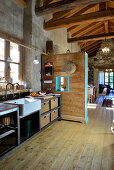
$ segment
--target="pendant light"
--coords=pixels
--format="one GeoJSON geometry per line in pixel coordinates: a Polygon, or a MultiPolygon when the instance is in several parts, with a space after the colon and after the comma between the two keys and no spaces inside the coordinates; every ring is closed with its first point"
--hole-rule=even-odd
{"type": "Polygon", "coordinates": [[[33,59],[33,64],[39,64],[39,61],[36,55],[34,61],[33,59]]]}
{"type": "MultiPolygon", "coordinates": [[[[36,55],[34,61],[33,59],[33,64],[36,64],[34,65],[39,64],[39,61],[37,56],[36,55]]],[[[36,48],[36,38],[35,39],[35,50],[36,48]]],[[[34,36],[36,37],[38,36],[34,36]]]]}
{"type": "Polygon", "coordinates": [[[10,56],[8,56],[7,61],[8,62],[12,62],[12,60],[10,56]]]}

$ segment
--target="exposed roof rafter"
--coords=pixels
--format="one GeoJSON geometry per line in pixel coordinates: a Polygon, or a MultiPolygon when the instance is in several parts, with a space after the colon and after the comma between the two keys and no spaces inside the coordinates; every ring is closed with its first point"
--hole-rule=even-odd
{"type": "Polygon", "coordinates": [[[75,15],[75,17],[73,16],[69,18],[65,18],[58,20],[56,20],[56,21],[52,19],[45,23],[44,26],[46,30],[50,30],[60,28],[65,27],[69,24],[70,24],[74,23],[75,25],[78,24],[76,25],[84,24],[88,23],[89,24],[93,22],[97,22],[111,19],[114,19],[114,9],[111,10],[96,12],[91,13],[91,16],[90,14],[86,14],[79,16],[76,17],[75,15]]]}
{"type": "Polygon", "coordinates": [[[105,34],[109,33],[109,30],[108,26],[109,28],[108,24],[108,20],[104,21],[105,33],[105,34]]]}
{"type": "Polygon", "coordinates": [[[46,15],[52,13],[59,12],[65,10],[76,8],[78,8],[85,5],[89,5],[98,3],[103,2],[109,1],[107,0],[69,0],[71,1],[63,0],[65,1],[60,1],[47,5],[49,6],[44,6],[37,8],[36,9],[36,15],[39,16],[46,15]]]}
{"type": "Polygon", "coordinates": [[[69,43],[73,42],[71,43],[80,42],[86,41],[97,40],[102,40],[106,38],[109,39],[114,38],[114,32],[106,34],[102,34],[92,35],[80,37],[73,38],[69,38],[68,41],[69,43]]]}

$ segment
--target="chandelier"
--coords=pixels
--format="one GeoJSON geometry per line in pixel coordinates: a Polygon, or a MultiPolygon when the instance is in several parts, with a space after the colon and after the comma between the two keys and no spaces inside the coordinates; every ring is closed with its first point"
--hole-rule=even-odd
{"type": "Polygon", "coordinates": [[[99,60],[101,62],[105,62],[106,60],[110,61],[113,60],[114,56],[114,41],[111,39],[107,39],[103,40],[99,49],[95,57],[93,57],[98,59],[96,60],[99,60]]]}
{"type": "Polygon", "coordinates": [[[109,53],[110,49],[108,47],[104,47],[102,50],[103,53],[109,53]]]}

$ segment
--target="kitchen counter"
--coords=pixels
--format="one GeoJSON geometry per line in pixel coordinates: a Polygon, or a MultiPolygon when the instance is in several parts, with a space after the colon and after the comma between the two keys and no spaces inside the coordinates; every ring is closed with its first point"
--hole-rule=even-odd
{"type": "MultiPolygon", "coordinates": [[[[17,105],[13,105],[9,104],[0,103],[0,112],[3,112],[9,110],[16,108],[18,108],[18,106],[17,105]]],[[[0,113],[0,114],[1,114],[2,113],[0,113]]]]}
{"type": "MultiPolygon", "coordinates": [[[[31,92],[34,90],[30,89],[23,89],[21,90],[14,90],[14,94],[20,93],[31,92]]],[[[7,92],[7,96],[9,94],[13,94],[12,90],[8,90],[7,92]]],[[[5,91],[0,91],[0,95],[5,95],[6,91],[4,90],[5,91]]]]}
{"type": "MultiPolygon", "coordinates": [[[[1,119],[0,122],[2,122],[2,118],[6,118],[7,115],[12,118],[13,115],[17,120],[17,124],[13,130],[12,127],[5,133],[0,135],[2,135],[1,138],[8,138],[9,135],[13,133],[17,135],[14,136],[17,138],[17,142],[15,146],[13,146],[13,148],[17,146],[22,146],[19,144],[24,144],[24,143],[32,138],[37,135],[52,124],[56,121],[59,120],[61,120],[61,95],[59,94],[49,94],[43,97],[42,95],[42,98],[29,96],[27,97],[38,99],[40,99],[40,109],[33,112],[31,112],[31,114],[24,116],[19,116],[19,107],[16,105],[1,103],[0,104],[0,115],[1,119]],[[33,122],[35,123],[30,123],[33,122]],[[12,113],[12,117],[11,115],[12,113]]],[[[11,148],[11,151],[7,150],[6,150],[4,155],[1,150],[1,155],[3,155],[1,158],[1,159],[5,157],[5,155],[6,155],[12,152],[13,151],[11,148]]],[[[31,110],[28,108],[26,109],[25,107],[25,111],[27,111],[27,109],[31,110]]],[[[10,140],[10,139],[11,138],[7,139],[10,140]]],[[[38,103],[37,106],[38,108],[38,103]]],[[[35,106],[34,104],[33,107],[35,106]]],[[[6,126],[9,127],[11,126],[6,126]]],[[[30,105],[29,107],[31,107],[30,105]]]]}
{"type": "Polygon", "coordinates": [[[62,95],[58,94],[51,94],[49,95],[48,93],[47,95],[41,96],[35,96],[37,97],[31,96],[25,96],[28,98],[41,99],[43,101],[53,99],[62,95]]]}

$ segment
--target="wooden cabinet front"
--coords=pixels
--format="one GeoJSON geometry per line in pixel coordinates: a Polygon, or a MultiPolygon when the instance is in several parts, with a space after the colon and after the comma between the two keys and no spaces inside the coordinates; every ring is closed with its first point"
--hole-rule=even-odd
{"type": "Polygon", "coordinates": [[[52,99],[51,102],[51,109],[58,107],[58,98],[54,98],[56,99],[52,99]]]}
{"type": "Polygon", "coordinates": [[[56,120],[54,119],[58,118],[58,110],[54,110],[56,111],[51,112],[51,121],[56,120]]]}
{"type": "Polygon", "coordinates": [[[50,123],[50,113],[42,117],[41,118],[41,128],[42,128],[48,124],[50,123]]]}
{"type": "Polygon", "coordinates": [[[47,102],[41,103],[41,114],[46,112],[49,111],[49,101],[45,101],[47,102]]]}

